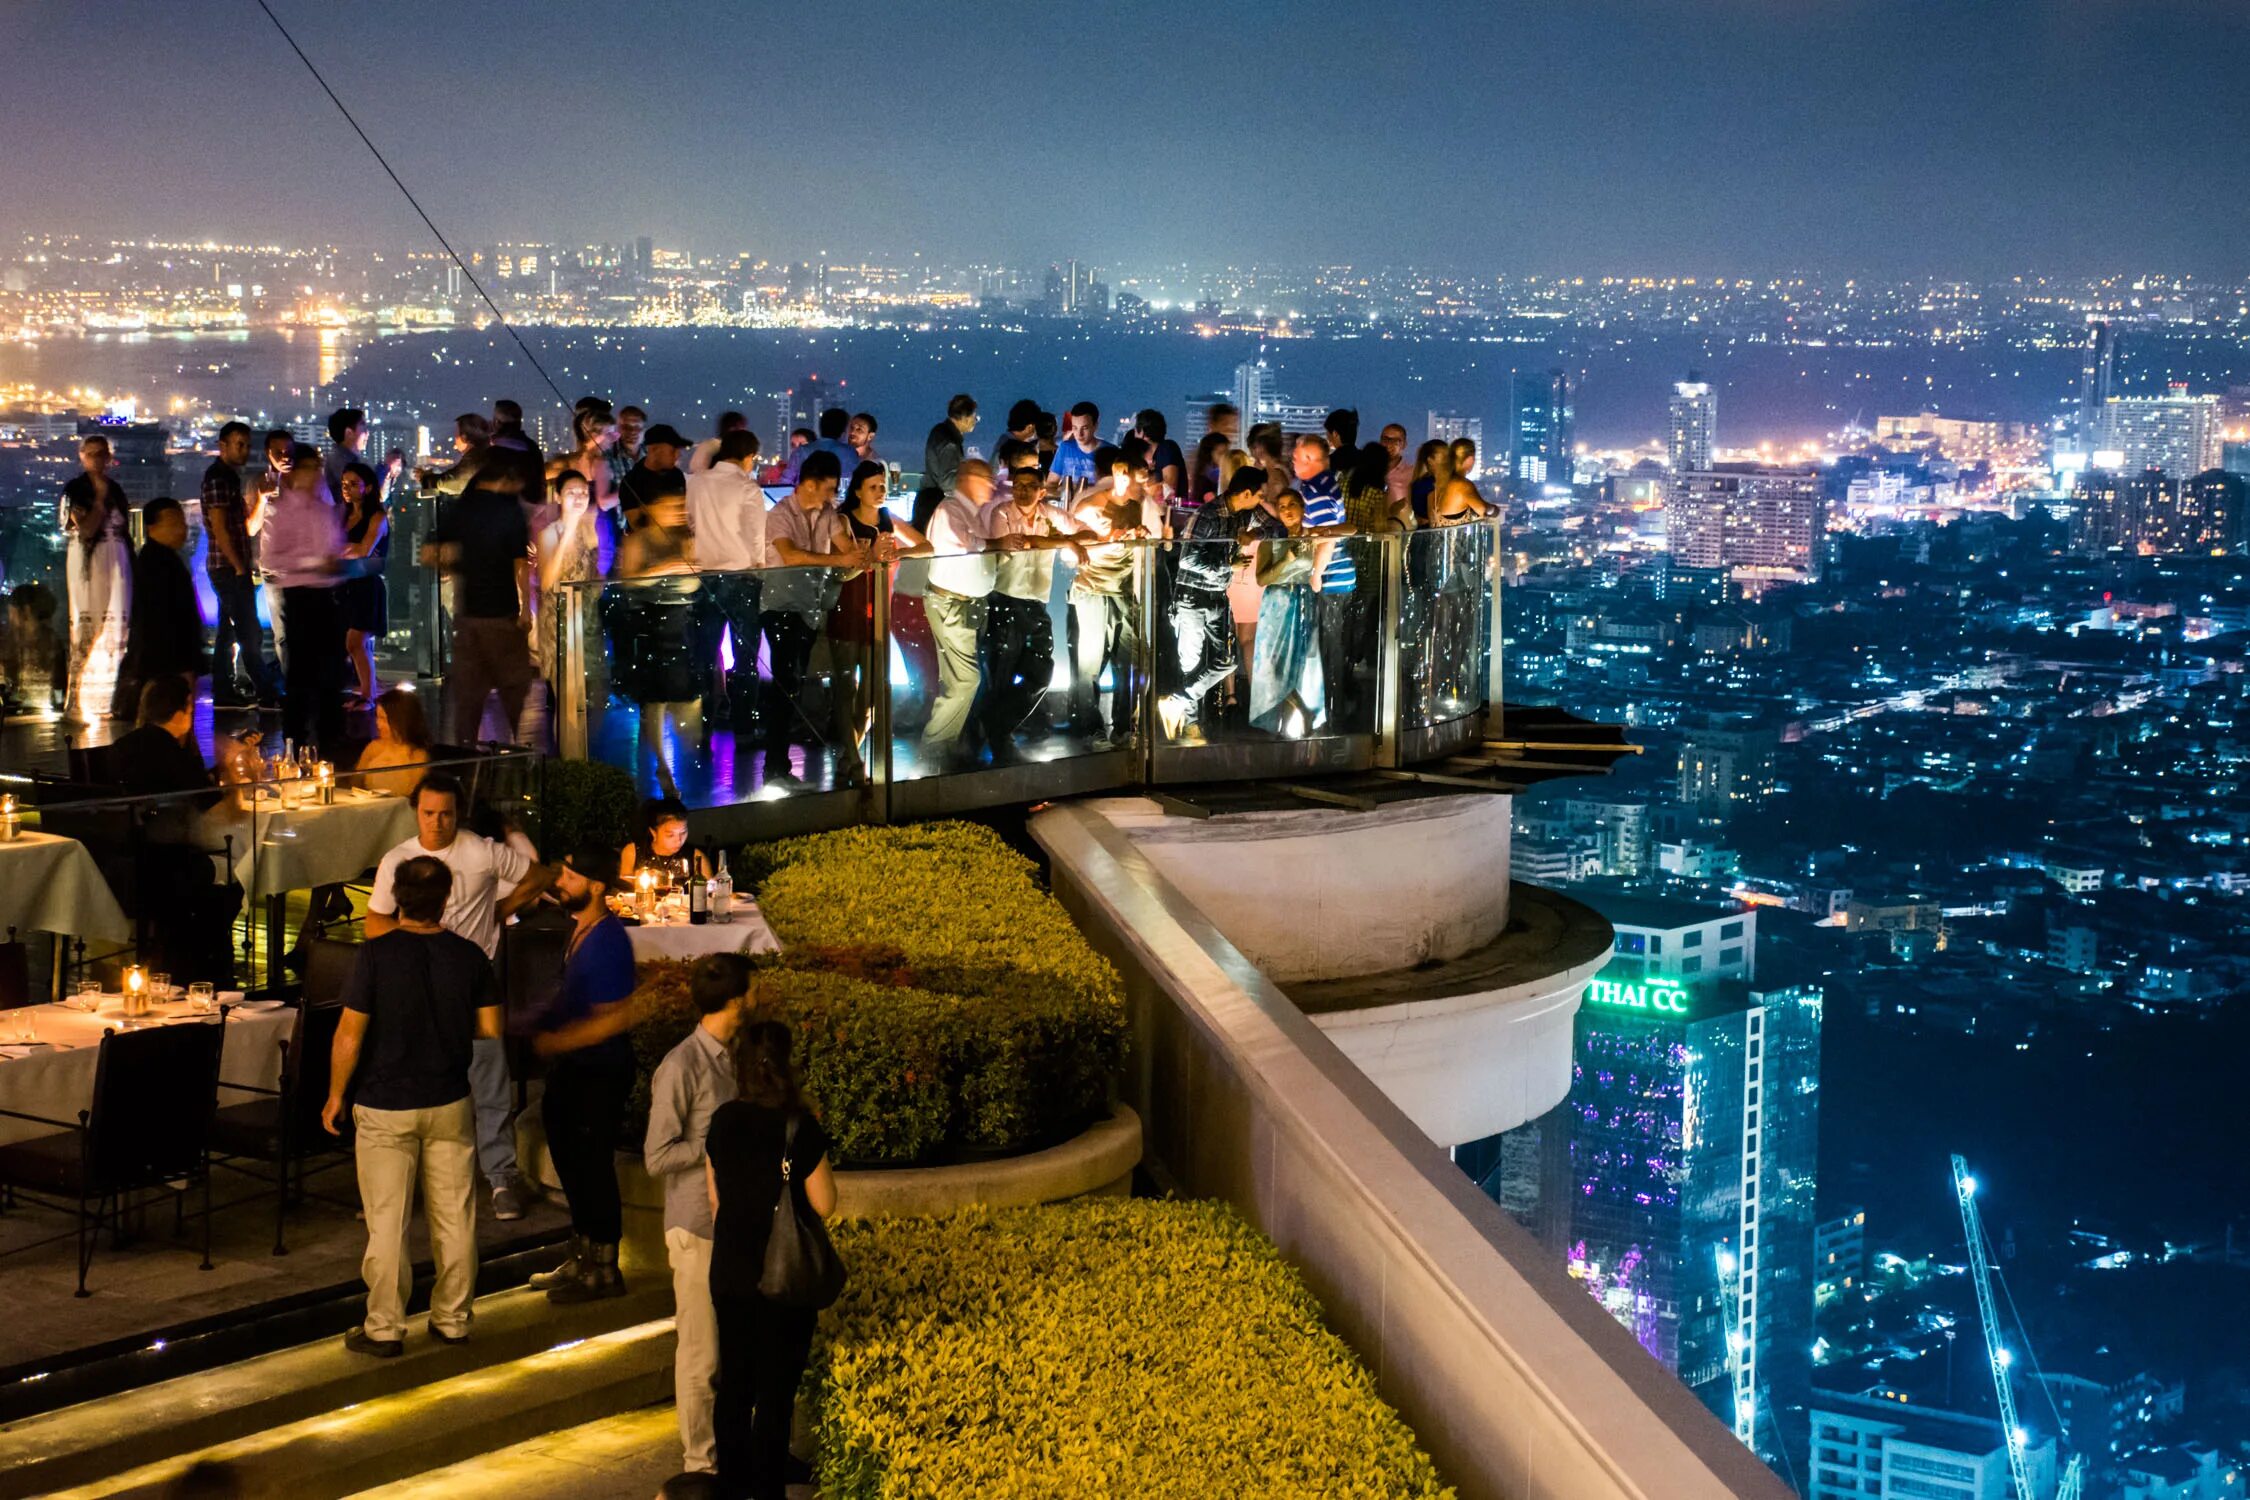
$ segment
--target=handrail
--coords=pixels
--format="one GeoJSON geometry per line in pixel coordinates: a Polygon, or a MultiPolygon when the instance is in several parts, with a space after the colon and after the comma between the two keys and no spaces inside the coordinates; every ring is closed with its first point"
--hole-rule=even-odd
{"type": "MultiPolygon", "coordinates": [[[[1409,766],[1456,754],[1499,726],[1500,522],[1492,520],[1337,540],[1353,557],[1372,663],[1349,662],[1370,688],[1347,721],[1309,719],[1279,733],[1230,732],[1223,742],[1169,734],[1156,709],[1171,685],[1179,640],[1167,604],[1179,596],[1179,563],[1197,549],[1238,547],[1230,540],[1140,539],[1089,544],[1128,561],[1129,650],[1110,660],[1104,680],[1131,673],[1132,728],[1124,744],[1095,749],[1065,744],[1035,761],[932,771],[914,760],[912,743],[892,732],[894,682],[915,682],[918,667],[897,632],[893,594],[922,606],[918,590],[933,564],[1004,555],[988,551],[929,554],[894,563],[890,589],[871,589],[872,630],[863,783],[850,789],[850,809],[800,806],[777,822],[817,826],[911,818],[927,811],[1034,801],[1084,790],[1409,766]]],[[[562,680],[556,684],[558,746],[564,759],[624,759],[612,711],[600,682],[621,649],[652,644],[627,606],[679,601],[691,620],[688,648],[712,659],[676,665],[703,687],[702,699],[725,701],[717,669],[720,631],[734,634],[705,585],[726,580],[776,581],[840,569],[799,565],[751,570],[705,570],[563,583],[542,606],[556,612],[562,680]]],[[[777,818],[713,817],[735,807],[813,803],[839,794],[791,788],[785,799],[737,780],[701,799],[699,826],[775,826],[777,818]]],[[[1046,604],[1056,662],[1067,660],[1071,556],[1057,556],[1046,604]]],[[[666,751],[634,731],[635,782],[649,784],[641,763],[666,751]]],[[[1250,664],[1235,654],[1234,682],[1247,684],[1250,664]]],[[[792,599],[789,609],[811,618],[819,606],[792,599]]],[[[759,649],[757,640],[732,644],[737,657],[759,649]]],[[[1306,609],[1334,598],[1312,590],[1306,609]]],[[[980,692],[992,688],[980,661],[980,692]]]]}

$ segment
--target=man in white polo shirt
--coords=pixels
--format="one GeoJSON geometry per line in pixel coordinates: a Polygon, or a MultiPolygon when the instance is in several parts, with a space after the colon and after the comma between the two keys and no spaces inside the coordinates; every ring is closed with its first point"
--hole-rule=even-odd
{"type": "MultiPolygon", "coordinates": [[[[760,632],[761,580],[757,571],[767,567],[766,498],[754,475],[760,442],[747,428],[726,432],[715,444],[707,466],[687,479],[687,509],[703,583],[698,595],[699,670],[709,670],[718,654],[722,632],[731,632],[733,665],[724,685],[739,727],[755,715],[760,632]]],[[[707,698],[706,714],[714,708],[707,698]]]]}
{"type": "MultiPolygon", "coordinates": [[[[369,940],[394,930],[399,923],[393,879],[400,863],[424,855],[446,864],[453,874],[442,920],[443,928],[477,944],[489,959],[496,958],[503,924],[553,883],[555,869],[536,863],[517,850],[458,827],[463,791],[457,779],[441,771],[424,775],[412,794],[418,834],[387,852],[378,866],[364,927],[369,940]]],[[[494,1217],[503,1220],[520,1219],[524,1213],[522,1184],[513,1135],[513,1096],[503,1039],[479,1037],[473,1043],[470,1078],[475,1108],[478,1162],[491,1189],[494,1217]]]]}

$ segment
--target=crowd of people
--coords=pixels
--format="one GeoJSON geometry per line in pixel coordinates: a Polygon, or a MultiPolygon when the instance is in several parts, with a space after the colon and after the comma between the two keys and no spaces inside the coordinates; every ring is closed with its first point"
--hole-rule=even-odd
{"type": "MultiPolygon", "coordinates": [[[[418,1186],[435,1273],[426,1326],[432,1340],[455,1344],[471,1337],[477,1269],[479,1179],[495,1219],[521,1218],[530,1192],[517,1163],[509,1039],[524,1045],[544,1072],[539,1102],[549,1154],[570,1213],[571,1241],[562,1262],[529,1283],[558,1306],[624,1296],[623,1213],[614,1156],[635,1079],[632,944],[608,897],[644,870],[697,879],[710,865],[686,840],[686,809],[663,798],[648,803],[624,849],[589,843],[549,865],[517,837],[490,839],[462,827],[463,789],[451,776],[430,771],[413,790],[417,832],[381,860],[369,906],[368,934],[344,990],[322,1122],[333,1134],[351,1130],[366,1231],[366,1316],[344,1341],[351,1352],[380,1360],[404,1353],[413,1262],[406,1237],[418,1186]],[[492,962],[511,917],[560,930],[560,971],[537,1002],[510,1008],[492,962]]],[[[762,1293],[766,1240],[785,1181],[809,1214],[828,1215],[836,1205],[825,1135],[796,1090],[790,1028],[758,1012],[748,959],[729,952],[700,959],[689,986],[699,1023],[658,1065],[651,1083],[643,1164],[664,1189],[663,1221],[677,1316],[676,1391],[685,1469],[736,1495],[777,1497],[808,1470],[788,1452],[790,1414],[809,1353],[815,1312],[762,1293]]]]}
{"type": "MultiPolygon", "coordinates": [[[[217,616],[209,646],[184,557],[186,517],[170,499],[143,506],[138,548],[106,438],[88,436],[60,509],[68,541],[66,633],[54,630],[52,592],[36,582],[12,594],[0,667],[16,700],[58,691],[67,719],[130,714],[146,680],[210,672],[213,702],[280,711],[285,735],[335,761],[348,719],[382,695],[374,647],[390,626],[385,574],[400,487],[411,477],[436,502],[416,557],[442,574],[452,743],[475,744],[495,696],[504,733],[529,742],[525,711],[536,685],[579,670],[640,710],[639,741],[666,791],[677,791],[666,728],[701,746],[714,722],[764,750],[766,782],[795,779],[794,749],[831,751],[837,785],[858,780],[875,714],[878,617],[911,670],[892,722],[929,770],[1008,764],[1058,730],[1100,749],[1130,737],[1144,649],[1156,635],[1158,710],[1169,741],[1194,745],[1219,730],[1297,735],[1368,727],[1377,611],[1362,536],[1458,524],[1490,514],[1467,439],[1410,447],[1398,423],[1362,446],[1357,412],[1331,411],[1322,433],[1289,433],[1214,404],[1192,456],[1171,439],[1163,413],[1144,409],[1111,441],[1092,402],[1056,414],[1019,399],[986,456],[978,401],[962,393],[927,434],[910,505],[877,447],[877,417],[831,408],[769,456],[740,412],[726,412],[702,441],[597,395],[577,402],[568,451],[542,454],[512,400],[455,420],[452,463],[410,470],[399,452],[369,463],[363,411],[334,412],[325,452],[274,429],[254,465],[251,428],[228,422],[201,483],[206,569],[217,616]],[[565,663],[564,609],[581,606],[599,661],[565,663]],[[1165,539],[1148,591],[1130,542],[1165,539]],[[268,658],[258,602],[262,588],[277,664],[268,658]],[[1049,610],[1066,559],[1065,607],[1049,610]],[[1069,689],[1052,694],[1060,648],[1069,689]]],[[[1435,553],[1409,581],[1408,624],[1441,639],[1464,576],[1483,564],[1435,553]]]]}

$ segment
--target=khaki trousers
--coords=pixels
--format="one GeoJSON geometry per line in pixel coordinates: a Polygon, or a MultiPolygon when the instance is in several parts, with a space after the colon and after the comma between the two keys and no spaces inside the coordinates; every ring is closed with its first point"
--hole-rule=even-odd
{"type": "Polygon", "coordinates": [[[371,1339],[394,1340],[403,1337],[412,1266],[407,1237],[417,1176],[421,1179],[425,1217],[435,1273],[430,1312],[431,1327],[452,1337],[467,1333],[478,1265],[474,1199],[475,1127],[472,1101],[466,1096],[448,1105],[398,1112],[354,1106],[356,1168],[369,1237],[362,1268],[368,1294],[363,1330],[371,1339]]]}
{"type": "Polygon", "coordinates": [[[955,751],[974,708],[981,679],[979,660],[979,638],[987,602],[932,590],[925,595],[924,605],[937,659],[937,695],[926,720],[922,740],[925,751],[949,754],[955,751]]]}
{"type": "Polygon", "coordinates": [[[716,1473],[714,1390],[719,1363],[718,1329],[710,1288],[712,1241],[683,1228],[667,1228],[665,1237],[673,1279],[676,1330],[675,1395],[685,1471],[716,1473]]]}

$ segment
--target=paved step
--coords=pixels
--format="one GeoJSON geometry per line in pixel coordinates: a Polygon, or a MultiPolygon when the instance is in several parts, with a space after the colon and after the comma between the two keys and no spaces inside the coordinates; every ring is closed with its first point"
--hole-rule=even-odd
{"type": "Polygon", "coordinates": [[[669,1317],[569,1341],[514,1360],[469,1371],[172,1456],[56,1494],[53,1500],[159,1500],[185,1471],[200,1460],[226,1465],[245,1496],[293,1500],[335,1500],[532,1441],[544,1435],[669,1400],[674,1341],[669,1317]]]}
{"type": "MultiPolygon", "coordinates": [[[[426,1336],[416,1318],[402,1357],[381,1361],[349,1353],[332,1337],[0,1425],[0,1500],[47,1495],[74,1485],[86,1485],[185,1454],[254,1438],[268,1431],[422,1390],[614,1331],[670,1319],[670,1284],[645,1276],[625,1298],[558,1308],[540,1294],[521,1288],[478,1300],[470,1343],[449,1348],[426,1336]]],[[[667,1383],[671,1344],[666,1320],[661,1341],[667,1383]]],[[[634,1402],[567,1417],[572,1422],[610,1413],[634,1402]]]]}
{"type": "Polygon", "coordinates": [[[668,1404],[634,1411],[558,1431],[481,1456],[361,1492],[356,1500],[579,1500],[625,1497],[646,1500],[679,1468],[680,1453],[674,1408],[668,1404]]]}

